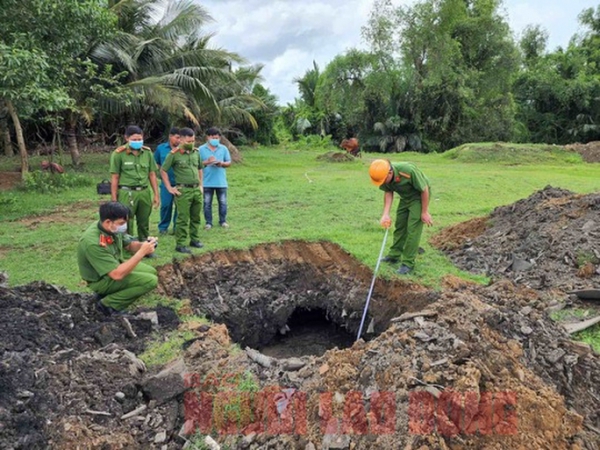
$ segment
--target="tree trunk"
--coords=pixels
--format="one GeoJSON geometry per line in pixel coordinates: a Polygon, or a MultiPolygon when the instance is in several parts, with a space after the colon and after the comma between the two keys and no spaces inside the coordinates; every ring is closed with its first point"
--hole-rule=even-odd
{"type": "Polygon", "coordinates": [[[67,136],[67,144],[72,160],[72,164],[76,167],[80,165],[80,154],[79,152],[76,134],[76,125],[77,121],[73,115],[70,113],[65,122],[65,129],[67,136]]]}
{"type": "Polygon", "coordinates": [[[17,140],[20,155],[21,159],[21,173],[22,179],[24,179],[29,170],[28,155],[23,135],[23,131],[20,122],[17,112],[14,106],[10,100],[6,100],[6,106],[15,128],[15,132],[17,140]]]}
{"type": "Polygon", "coordinates": [[[237,148],[237,147],[230,142],[224,135],[221,135],[220,138],[221,143],[227,147],[230,153],[231,158],[232,162],[236,163],[242,161],[242,157],[241,153],[237,148]]]}
{"type": "Polygon", "coordinates": [[[6,118],[2,117],[4,118],[0,118],[0,133],[2,136],[2,141],[3,145],[4,155],[11,158],[14,154],[10,132],[6,118]]]}

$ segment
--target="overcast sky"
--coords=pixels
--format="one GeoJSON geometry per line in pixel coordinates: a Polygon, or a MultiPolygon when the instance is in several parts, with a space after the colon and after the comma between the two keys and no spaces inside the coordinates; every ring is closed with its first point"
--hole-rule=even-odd
{"type": "MultiPolygon", "coordinates": [[[[264,84],[278,97],[281,104],[291,102],[299,95],[296,86],[292,81],[295,77],[302,76],[315,60],[322,70],[337,55],[352,47],[366,47],[361,37],[361,27],[365,24],[374,0],[196,0],[207,9],[216,22],[210,26],[210,30],[218,34],[210,41],[215,45],[239,54],[252,63],[261,63],[265,66],[263,70],[264,84]]],[[[517,36],[527,24],[538,24],[545,28],[549,35],[549,49],[567,45],[570,38],[579,30],[577,17],[582,10],[591,7],[595,8],[600,4],[599,0],[504,0],[504,9],[512,30],[517,36]]],[[[412,0],[393,0],[393,4],[411,4],[412,0]]]]}

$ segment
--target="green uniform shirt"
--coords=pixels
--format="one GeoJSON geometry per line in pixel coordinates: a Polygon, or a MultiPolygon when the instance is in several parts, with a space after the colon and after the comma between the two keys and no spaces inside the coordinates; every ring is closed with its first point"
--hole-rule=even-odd
{"type": "Polygon", "coordinates": [[[164,171],[168,171],[172,166],[175,178],[176,185],[187,184],[200,184],[198,170],[202,168],[198,150],[187,151],[181,152],[181,150],[174,153],[172,152],[168,154],[161,167],[164,171]]]}
{"type": "Polygon", "coordinates": [[[137,157],[133,151],[128,148],[120,152],[115,151],[111,154],[110,163],[110,173],[119,175],[119,185],[132,187],[135,186],[148,186],[150,172],[157,172],[158,169],[151,150],[147,146],[137,151],[137,157]]]}
{"type": "Polygon", "coordinates": [[[380,189],[386,192],[395,192],[399,194],[402,200],[408,201],[421,200],[421,194],[430,184],[428,179],[414,164],[405,162],[392,164],[393,175],[392,182],[381,184],[380,189]]]}
{"type": "Polygon", "coordinates": [[[119,233],[113,234],[101,229],[101,223],[95,222],[86,229],[79,241],[77,253],[77,257],[80,274],[83,280],[90,282],[95,282],[116,268],[124,261],[123,248],[131,243],[132,239],[129,235],[119,233]]]}

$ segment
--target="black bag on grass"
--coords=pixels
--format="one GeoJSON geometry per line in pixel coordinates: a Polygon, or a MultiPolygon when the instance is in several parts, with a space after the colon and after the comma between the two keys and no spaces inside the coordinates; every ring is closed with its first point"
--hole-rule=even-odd
{"type": "Polygon", "coordinates": [[[97,193],[100,195],[110,195],[111,193],[111,184],[106,178],[99,183],[97,185],[97,193]]]}

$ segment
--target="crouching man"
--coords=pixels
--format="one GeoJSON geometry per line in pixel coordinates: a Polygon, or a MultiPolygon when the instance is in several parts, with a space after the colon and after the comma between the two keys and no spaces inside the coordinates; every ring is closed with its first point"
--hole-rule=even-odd
{"type": "Polygon", "coordinates": [[[97,294],[98,300],[97,307],[99,311],[106,315],[124,310],[144,294],[156,288],[158,281],[156,270],[151,266],[141,262],[144,257],[154,252],[157,242],[156,238],[150,236],[147,241],[139,242],[126,234],[130,208],[118,202],[108,202],[101,205],[99,209],[100,220],[92,224],[84,233],[79,241],[77,255],[80,274],[83,280],[87,282],[89,288],[97,294]],[[133,255],[127,261],[124,256],[124,249],[133,255]]]}

